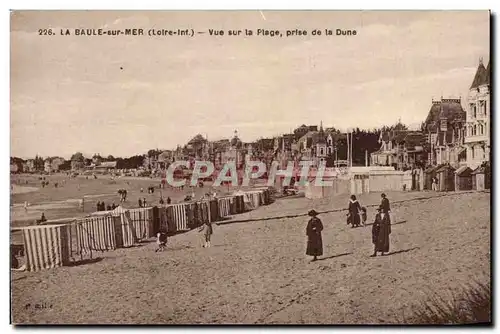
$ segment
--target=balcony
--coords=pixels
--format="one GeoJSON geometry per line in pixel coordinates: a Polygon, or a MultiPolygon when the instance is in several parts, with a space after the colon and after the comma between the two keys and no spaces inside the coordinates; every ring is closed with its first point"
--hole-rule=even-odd
{"type": "Polygon", "coordinates": [[[489,141],[489,136],[485,134],[481,135],[469,136],[466,136],[464,142],[466,143],[464,144],[471,143],[481,142],[485,142],[489,141]]]}

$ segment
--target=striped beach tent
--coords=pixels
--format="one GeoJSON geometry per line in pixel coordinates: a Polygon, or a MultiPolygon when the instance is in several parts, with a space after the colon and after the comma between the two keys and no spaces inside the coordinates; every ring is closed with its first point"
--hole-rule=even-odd
{"type": "Polygon", "coordinates": [[[184,231],[189,229],[188,225],[187,206],[183,203],[179,204],[174,204],[167,206],[167,219],[172,221],[175,225],[175,230],[178,231],[184,231]]]}
{"type": "Polygon", "coordinates": [[[129,209],[130,217],[132,224],[134,227],[136,235],[139,239],[145,239],[150,238],[155,236],[154,222],[153,207],[143,208],[129,209]]]}
{"type": "Polygon", "coordinates": [[[220,219],[218,202],[217,199],[212,199],[207,201],[209,212],[209,216],[210,222],[215,222],[219,220],[220,219]]]}
{"type": "Polygon", "coordinates": [[[130,210],[125,209],[119,205],[113,212],[115,219],[115,227],[118,233],[116,233],[117,240],[117,244],[119,248],[124,247],[130,247],[134,245],[138,240],[136,229],[133,224],[130,215],[130,210]]]}
{"type": "Polygon", "coordinates": [[[76,232],[75,236],[76,238],[76,251],[81,254],[91,252],[92,250],[99,251],[105,251],[117,249],[116,234],[116,221],[120,219],[108,214],[104,216],[93,216],[84,218],[74,223],[74,225],[76,232]]]}
{"type": "Polygon", "coordinates": [[[233,196],[234,200],[233,207],[234,205],[234,213],[237,214],[243,213],[245,211],[244,200],[244,195],[235,195],[233,196]]]}
{"type": "Polygon", "coordinates": [[[167,232],[170,233],[174,233],[177,231],[177,227],[173,218],[171,214],[169,212],[171,211],[166,207],[158,207],[159,226],[159,229],[163,229],[167,232]]]}
{"type": "Polygon", "coordinates": [[[258,208],[261,205],[262,201],[262,196],[260,191],[249,191],[245,193],[249,196],[248,197],[251,204],[254,209],[258,208]]]}
{"type": "Polygon", "coordinates": [[[194,207],[195,209],[195,215],[194,219],[193,228],[198,227],[205,223],[209,221],[210,217],[208,216],[210,215],[209,208],[209,203],[206,201],[200,201],[196,202],[194,207]]]}
{"type": "Polygon", "coordinates": [[[219,217],[221,217],[221,218],[229,216],[231,213],[231,199],[228,197],[222,197],[217,199],[218,201],[219,217]]]}
{"type": "Polygon", "coordinates": [[[197,205],[194,201],[190,203],[184,203],[186,212],[187,222],[187,228],[188,230],[196,227],[197,223],[196,222],[197,215],[196,217],[197,205]]]}
{"type": "Polygon", "coordinates": [[[68,225],[51,225],[33,226],[22,228],[26,263],[26,269],[29,271],[35,271],[68,265],[70,261],[70,253],[69,246],[70,238],[68,225]]]}

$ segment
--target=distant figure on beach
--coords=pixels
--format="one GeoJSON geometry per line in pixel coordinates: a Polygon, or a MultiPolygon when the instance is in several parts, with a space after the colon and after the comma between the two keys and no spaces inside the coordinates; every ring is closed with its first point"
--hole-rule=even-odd
{"type": "Polygon", "coordinates": [[[362,207],[361,210],[361,222],[362,226],[365,226],[366,225],[367,217],[367,211],[366,207],[362,207]]]}
{"type": "Polygon", "coordinates": [[[372,227],[372,242],[374,245],[374,252],[370,257],[377,257],[377,252],[381,252],[382,256],[389,251],[390,247],[390,243],[389,236],[391,233],[391,224],[388,216],[383,209],[381,205],[377,210],[378,212],[375,218],[374,223],[372,227]]]}
{"type": "Polygon", "coordinates": [[[98,212],[101,211],[101,203],[99,200],[96,205],[97,210],[98,212]]]}
{"type": "Polygon", "coordinates": [[[167,204],[171,204],[171,198],[169,197],[167,197],[167,202],[166,200],[167,204]]]}
{"type": "Polygon", "coordinates": [[[360,226],[361,220],[360,214],[361,210],[361,206],[357,200],[356,196],[355,195],[351,195],[348,208],[347,219],[347,224],[351,224],[352,228],[360,226]]]}
{"type": "Polygon", "coordinates": [[[143,198],[143,207],[147,207],[147,205],[146,198],[143,198]]]}
{"type": "Polygon", "coordinates": [[[143,190],[144,191],[142,187],[140,189],[141,194],[142,192],[143,194],[143,190]]]}
{"type": "Polygon", "coordinates": [[[139,207],[142,207],[143,203],[142,205],[142,201],[140,197],[138,200],[138,203],[139,207]]]}
{"type": "Polygon", "coordinates": [[[431,188],[433,191],[437,191],[437,185],[438,181],[437,177],[433,177],[432,180],[431,188]]]}
{"type": "Polygon", "coordinates": [[[39,225],[48,220],[46,218],[44,214],[45,213],[42,213],[41,218],[41,219],[37,221],[37,225],[39,225]]]}
{"type": "Polygon", "coordinates": [[[390,221],[390,213],[391,211],[390,206],[390,202],[385,193],[382,193],[381,196],[381,205],[380,205],[382,212],[384,212],[388,217],[390,221]]]}
{"type": "Polygon", "coordinates": [[[160,205],[164,205],[164,201],[163,197],[160,197],[159,203],[160,205]]]}
{"type": "Polygon", "coordinates": [[[307,244],[306,255],[313,256],[313,259],[310,261],[316,261],[318,256],[323,256],[322,235],[323,225],[320,219],[317,217],[318,213],[314,210],[309,210],[308,214],[311,218],[308,223],[306,230],[306,234],[308,239],[307,244]]]}
{"type": "Polygon", "coordinates": [[[112,210],[116,209],[117,206],[114,202],[111,207],[112,210]]]}
{"type": "Polygon", "coordinates": [[[27,212],[28,208],[28,202],[26,201],[25,200],[24,205],[25,212],[27,212]]]}
{"type": "Polygon", "coordinates": [[[165,249],[168,240],[167,235],[162,229],[157,233],[156,238],[158,239],[156,240],[157,244],[158,247],[156,248],[155,252],[162,251],[165,249]]]}
{"type": "Polygon", "coordinates": [[[207,221],[199,228],[199,232],[203,232],[204,242],[203,248],[207,248],[211,246],[211,236],[213,233],[213,228],[211,222],[207,221]]]}

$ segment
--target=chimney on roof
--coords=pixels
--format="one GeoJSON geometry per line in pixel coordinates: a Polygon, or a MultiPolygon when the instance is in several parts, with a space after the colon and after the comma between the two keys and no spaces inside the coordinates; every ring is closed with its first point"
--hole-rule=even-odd
{"type": "Polygon", "coordinates": [[[483,57],[479,57],[479,65],[484,65],[483,62],[483,57]]]}

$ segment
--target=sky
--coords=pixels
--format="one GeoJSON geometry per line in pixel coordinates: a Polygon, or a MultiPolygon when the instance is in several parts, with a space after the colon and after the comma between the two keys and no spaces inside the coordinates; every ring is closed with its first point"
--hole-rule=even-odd
{"type": "Polygon", "coordinates": [[[82,11],[11,12],[11,155],[26,158],[37,155],[69,157],[78,150],[88,156],[97,153],[122,157],[145,153],[152,148],[171,149],[200,133],[212,140],[232,137],[235,130],[244,142],[289,132],[301,124],[322,124],[346,130],[351,127],[370,128],[402,122],[413,125],[425,120],[433,98],[462,97],[463,106],[481,56],[486,67],[489,60],[489,11],[391,11],[231,11],[193,12],[112,11],[104,12],[82,11]],[[190,29],[207,32],[193,36],[62,36],[59,31],[69,29],[73,35],[74,28],[115,29],[138,28],[146,29],[190,29]],[[277,30],[308,29],[308,36],[273,37],[261,36],[227,36],[227,29],[277,30]],[[324,29],[356,29],[356,36],[325,36],[324,29]],[[226,30],[226,36],[209,36],[208,29],[226,30]],[[40,37],[38,30],[51,28],[57,35],[40,37]],[[322,36],[310,36],[313,29],[322,30],[322,36]]]}

